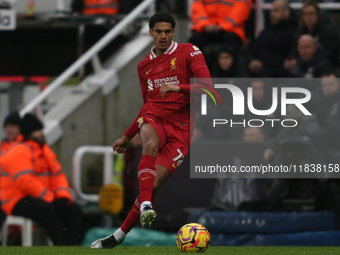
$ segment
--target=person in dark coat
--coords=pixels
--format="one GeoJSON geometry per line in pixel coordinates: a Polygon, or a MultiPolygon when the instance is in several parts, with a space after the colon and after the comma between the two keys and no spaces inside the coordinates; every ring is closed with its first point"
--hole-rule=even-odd
{"type": "Polygon", "coordinates": [[[326,54],[323,49],[318,47],[318,46],[311,35],[303,35],[299,38],[298,45],[298,57],[294,66],[291,68],[290,73],[291,77],[304,78],[321,78],[322,74],[326,71],[333,70],[333,64],[327,59],[326,54]]]}
{"type": "MultiPolygon", "coordinates": [[[[323,73],[321,81],[321,88],[322,94],[317,105],[316,117],[321,127],[321,131],[317,140],[317,144],[321,152],[326,155],[324,162],[328,165],[334,165],[339,164],[340,146],[340,86],[339,77],[337,73],[333,71],[323,73]]],[[[339,198],[340,183],[339,179],[329,178],[323,183],[324,191],[323,197],[325,204],[325,210],[332,211],[334,214],[334,226],[338,231],[340,228],[340,196],[339,198]]]]}
{"type": "Polygon", "coordinates": [[[277,0],[273,2],[270,14],[271,24],[269,27],[264,29],[256,40],[250,62],[248,66],[251,74],[256,77],[286,77],[287,72],[283,67],[283,63],[290,53],[292,45],[294,42],[294,35],[298,27],[298,19],[295,13],[290,9],[288,1],[284,0],[277,0]]]}
{"type": "Polygon", "coordinates": [[[318,101],[316,114],[315,115],[321,129],[320,137],[318,146],[324,150],[336,150],[340,151],[340,83],[337,77],[335,72],[331,71],[323,73],[321,81],[321,86],[322,94],[318,101]]]}
{"type": "Polygon", "coordinates": [[[212,77],[215,78],[245,78],[249,77],[245,64],[243,60],[239,55],[238,53],[238,49],[232,45],[224,45],[219,49],[218,54],[218,63],[217,67],[212,73],[212,77]]]}
{"type": "Polygon", "coordinates": [[[301,12],[301,26],[296,35],[295,42],[292,51],[293,55],[297,56],[296,46],[298,39],[304,34],[310,34],[314,39],[321,49],[323,49],[325,53],[327,58],[335,65],[339,65],[339,45],[340,41],[336,30],[326,15],[321,13],[319,7],[317,3],[313,1],[306,1],[303,5],[301,12]]]}

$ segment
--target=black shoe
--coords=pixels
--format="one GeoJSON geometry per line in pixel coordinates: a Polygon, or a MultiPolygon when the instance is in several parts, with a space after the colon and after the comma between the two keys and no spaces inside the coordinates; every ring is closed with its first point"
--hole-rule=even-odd
{"type": "Polygon", "coordinates": [[[104,238],[100,239],[99,239],[95,241],[91,244],[91,248],[96,249],[108,249],[113,248],[121,243],[123,241],[119,242],[115,239],[115,238],[113,234],[110,235],[104,238]]]}

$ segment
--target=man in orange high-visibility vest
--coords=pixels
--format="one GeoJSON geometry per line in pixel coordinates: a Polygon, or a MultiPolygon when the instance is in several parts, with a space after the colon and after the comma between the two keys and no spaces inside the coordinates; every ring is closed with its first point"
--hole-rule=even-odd
{"type": "Polygon", "coordinates": [[[209,43],[213,43],[217,42],[238,45],[245,41],[246,37],[244,29],[245,29],[245,23],[248,19],[250,14],[252,4],[252,0],[195,0],[191,7],[192,13],[191,19],[192,21],[192,36],[189,41],[191,43],[195,45],[202,50],[209,43]]]}
{"type": "Polygon", "coordinates": [[[80,244],[79,233],[82,217],[82,213],[78,205],[73,203],[68,182],[54,153],[51,149],[45,142],[45,138],[43,134],[43,124],[33,114],[26,114],[21,122],[21,132],[24,138],[23,142],[17,145],[6,153],[1,159],[0,163],[1,169],[1,205],[4,212],[8,215],[14,215],[29,218],[36,222],[45,229],[55,245],[65,245],[80,244]]]}
{"type": "Polygon", "coordinates": [[[73,0],[71,5],[73,14],[74,13],[81,13],[87,15],[113,15],[118,13],[119,7],[119,0],[73,0]]]}
{"type": "MultiPolygon", "coordinates": [[[[5,134],[5,138],[1,139],[0,142],[0,158],[9,150],[17,144],[23,140],[23,136],[20,133],[20,125],[21,119],[18,113],[17,112],[13,112],[6,117],[4,121],[3,126],[5,134]]],[[[2,225],[2,224],[6,218],[6,215],[0,206],[0,229],[2,225]]],[[[0,179],[1,177],[1,168],[0,170],[0,179]]],[[[1,185],[0,187],[0,194],[1,192],[1,185]]]]}

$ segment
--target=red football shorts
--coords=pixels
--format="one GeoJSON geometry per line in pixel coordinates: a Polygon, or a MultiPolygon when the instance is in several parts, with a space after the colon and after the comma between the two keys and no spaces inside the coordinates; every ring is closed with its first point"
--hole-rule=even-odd
{"type": "Polygon", "coordinates": [[[165,120],[161,119],[156,116],[152,115],[146,115],[138,119],[138,121],[141,125],[146,122],[152,125],[156,130],[160,139],[160,145],[156,160],[156,164],[161,165],[165,167],[172,173],[180,166],[184,159],[187,154],[190,147],[190,132],[184,130],[180,128],[165,120]]]}

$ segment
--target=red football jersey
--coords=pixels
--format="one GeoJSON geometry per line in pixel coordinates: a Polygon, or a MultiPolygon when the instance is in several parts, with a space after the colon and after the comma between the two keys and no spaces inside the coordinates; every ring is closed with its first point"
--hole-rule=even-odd
{"type": "MultiPolygon", "coordinates": [[[[207,68],[205,60],[203,55],[199,48],[189,43],[183,44],[172,42],[171,46],[162,55],[158,56],[154,53],[154,48],[151,49],[151,53],[144,58],[138,65],[138,71],[144,102],[144,104],[139,115],[152,114],[164,119],[185,130],[190,131],[190,121],[195,121],[195,114],[191,114],[192,120],[190,118],[190,100],[195,100],[190,95],[190,93],[185,93],[181,92],[177,93],[167,93],[166,97],[163,100],[159,91],[163,83],[170,83],[176,85],[190,84],[190,78],[193,78],[195,71],[201,68],[207,68]]],[[[196,109],[191,109],[194,113],[196,109]]]]}

